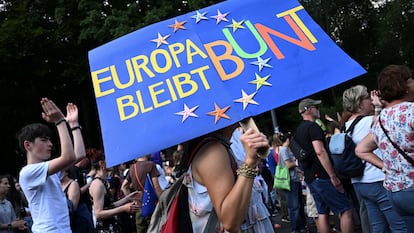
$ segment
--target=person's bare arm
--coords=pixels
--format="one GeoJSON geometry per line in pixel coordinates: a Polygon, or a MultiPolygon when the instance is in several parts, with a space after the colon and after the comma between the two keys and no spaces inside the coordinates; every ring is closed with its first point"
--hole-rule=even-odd
{"type": "Polygon", "coordinates": [[[291,161],[292,160],[287,159],[289,160],[284,160],[285,166],[290,169],[297,167],[297,164],[296,163],[291,161]]]}
{"type": "Polygon", "coordinates": [[[82,135],[80,126],[78,120],[78,109],[76,105],[72,103],[68,103],[66,107],[67,111],[66,119],[72,132],[73,138],[74,150],[76,157],[75,161],[78,161],[83,158],[85,157],[86,153],[84,142],[82,135]]]}
{"type": "Polygon", "coordinates": [[[159,198],[162,192],[162,190],[159,183],[158,177],[152,177],[152,179],[151,179],[154,186],[154,189],[158,198],[159,198]]]}
{"type": "Polygon", "coordinates": [[[82,194],[88,191],[90,186],[90,183],[87,183],[81,187],[80,190],[81,194],[82,194]]]}
{"type": "MultiPolygon", "coordinates": [[[[200,183],[204,185],[207,189],[215,210],[220,221],[225,229],[230,232],[238,232],[241,225],[245,218],[249,206],[254,179],[239,175],[236,182],[232,169],[230,165],[230,160],[226,149],[222,144],[217,142],[210,145],[201,152],[195,159],[192,164],[194,178],[200,183]]],[[[246,154],[245,163],[252,168],[256,168],[259,161],[257,154],[258,148],[268,146],[268,141],[264,135],[256,131],[249,129],[246,133],[242,135],[241,140],[245,148],[246,154]]]]}
{"type": "Polygon", "coordinates": [[[373,141],[372,133],[368,133],[363,139],[357,146],[355,150],[356,155],[363,160],[364,160],[372,164],[380,169],[384,168],[383,167],[383,161],[377,156],[372,152],[377,148],[377,146],[374,140],[373,141]]]}
{"type": "Polygon", "coordinates": [[[344,189],[341,182],[337,176],[331,162],[328,154],[326,150],[322,141],[318,140],[311,141],[313,146],[316,154],[321,164],[328,174],[332,183],[339,192],[344,192],[344,189]]]}
{"type": "MultiPolygon", "coordinates": [[[[89,191],[90,194],[92,198],[93,204],[94,213],[96,217],[98,220],[105,219],[109,218],[122,212],[133,213],[137,212],[139,208],[138,205],[134,204],[134,202],[129,202],[125,204],[121,205],[115,205],[117,204],[121,204],[121,202],[115,203],[113,203],[115,207],[110,209],[104,209],[104,196],[106,191],[104,186],[101,181],[97,180],[93,180],[91,184],[89,191]]],[[[121,199],[123,203],[125,201],[121,199]]],[[[124,199],[127,198],[126,196],[124,199]]]]}
{"type": "Polygon", "coordinates": [[[78,207],[80,198],[80,190],[79,185],[76,181],[72,181],[72,182],[69,187],[67,194],[68,194],[68,197],[71,201],[73,205],[75,211],[78,207]]]}
{"type": "Polygon", "coordinates": [[[131,184],[128,179],[124,179],[124,180],[121,186],[121,189],[125,196],[126,195],[127,195],[131,193],[130,184],[131,184]]]}
{"type": "Polygon", "coordinates": [[[55,105],[55,103],[47,98],[41,98],[41,104],[43,111],[42,116],[44,120],[50,123],[55,123],[58,131],[60,143],[60,147],[61,155],[58,157],[50,161],[48,167],[48,175],[55,174],[55,173],[63,170],[67,167],[74,163],[75,159],[75,154],[73,148],[72,140],[71,140],[67,126],[64,120],[64,116],[60,109],[55,105]]]}
{"type": "Polygon", "coordinates": [[[142,200],[142,192],[136,191],[133,192],[127,195],[121,199],[113,203],[114,206],[116,207],[121,206],[127,203],[133,202],[134,204],[138,202],[138,200],[142,200]]]}

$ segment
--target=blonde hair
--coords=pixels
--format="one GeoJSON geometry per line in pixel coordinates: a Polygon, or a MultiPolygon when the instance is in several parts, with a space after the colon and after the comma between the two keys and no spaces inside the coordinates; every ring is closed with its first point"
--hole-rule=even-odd
{"type": "Polygon", "coordinates": [[[344,91],[343,96],[343,107],[344,111],[347,111],[351,113],[355,113],[358,112],[359,106],[362,99],[370,96],[370,95],[367,90],[367,87],[362,85],[356,85],[344,91]]]}

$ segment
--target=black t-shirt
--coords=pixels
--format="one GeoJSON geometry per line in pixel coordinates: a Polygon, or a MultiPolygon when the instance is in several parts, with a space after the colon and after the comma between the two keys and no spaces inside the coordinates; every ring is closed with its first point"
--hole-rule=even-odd
{"type": "Polygon", "coordinates": [[[295,134],[295,139],[304,150],[311,154],[308,159],[302,162],[302,165],[304,169],[305,181],[306,183],[310,183],[316,178],[329,179],[329,176],[321,164],[313,148],[312,141],[318,140],[323,142],[326,150],[326,142],[324,133],[320,126],[314,122],[310,121],[302,121],[298,127],[295,134]]]}

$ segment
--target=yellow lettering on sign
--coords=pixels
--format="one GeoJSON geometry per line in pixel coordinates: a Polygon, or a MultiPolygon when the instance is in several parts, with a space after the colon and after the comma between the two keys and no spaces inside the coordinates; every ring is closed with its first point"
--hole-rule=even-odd
{"type": "Polygon", "coordinates": [[[131,59],[135,73],[138,83],[142,82],[143,80],[142,75],[140,70],[143,70],[146,74],[148,76],[152,78],[153,77],[155,77],[155,74],[147,67],[148,63],[148,57],[144,55],[138,55],[138,56],[131,58],[131,59]],[[140,60],[143,62],[139,63],[138,64],[138,60],[140,60]]]}
{"type": "Polygon", "coordinates": [[[179,68],[181,67],[181,65],[177,56],[179,54],[183,52],[184,50],[184,45],[181,43],[175,43],[168,46],[168,47],[170,51],[172,57],[176,67],[179,68]]]}
{"type": "Polygon", "coordinates": [[[102,90],[100,85],[111,80],[112,80],[111,76],[107,76],[100,78],[99,79],[100,74],[103,74],[109,71],[109,67],[107,67],[102,69],[101,69],[91,72],[92,82],[93,82],[93,86],[96,98],[98,98],[111,94],[115,92],[114,88],[113,88],[106,90],[102,90]]]}
{"type": "Polygon", "coordinates": [[[203,58],[207,58],[207,55],[200,50],[191,40],[187,39],[186,42],[187,58],[187,62],[188,64],[192,64],[193,62],[193,56],[198,55],[199,55],[203,58]],[[194,52],[191,52],[191,50],[194,50],[194,52]]]}
{"type": "Polygon", "coordinates": [[[162,74],[160,73],[165,73],[171,69],[172,65],[172,61],[170,56],[166,50],[161,49],[157,49],[153,51],[150,56],[151,63],[155,72],[162,74]],[[158,54],[162,55],[164,57],[165,61],[165,65],[164,67],[160,67],[157,61],[158,60],[157,57],[158,54]]]}
{"type": "Polygon", "coordinates": [[[119,79],[117,72],[115,68],[115,65],[111,65],[110,68],[113,79],[114,85],[119,89],[124,89],[130,87],[134,82],[134,77],[129,76],[129,80],[126,84],[122,84],[119,79]]]}
{"type": "Polygon", "coordinates": [[[132,118],[138,114],[139,110],[137,105],[134,101],[134,97],[131,95],[125,95],[127,96],[123,96],[116,99],[116,103],[117,103],[120,120],[123,121],[132,118]],[[133,112],[128,115],[125,114],[125,108],[128,108],[126,107],[132,108],[133,112]]]}
{"type": "Polygon", "coordinates": [[[296,13],[298,11],[303,9],[303,6],[300,6],[293,8],[284,12],[280,13],[276,15],[279,19],[281,17],[285,17],[285,19],[290,16],[299,27],[305,34],[309,40],[313,43],[316,43],[317,41],[317,40],[306,26],[296,13]]]}
{"type": "Polygon", "coordinates": [[[157,96],[165,92],[165,89],[162,89],[154,90],[158,87],[164,84],[163,83],[162,81],[160,82],[159,82],[149,86],[148,87],[152,101],[153,101],[154,108],[158,108],[170,104],[168,103],[172,103],[171,102],[170,100],[166,100],[160,103],[161,102],[158,102],[157,96]]]}

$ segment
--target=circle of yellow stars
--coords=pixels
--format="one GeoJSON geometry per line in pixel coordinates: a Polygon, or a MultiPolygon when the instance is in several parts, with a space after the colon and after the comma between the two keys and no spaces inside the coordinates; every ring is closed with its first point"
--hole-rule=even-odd
{"type": "MultiPolygon", "coordinates": [[[[255,73],[255,79],[247,83],[256,85],[256,91],[247,95],[245,90],[241,89],[241,97],[232,101],[240,104],[241,102],[244,110],[247,108],[249,104],[259,105],[259,103],[254,100],[254,98],[260,88],[264,86],[272,86],[272,84],[268,82],[270,75],[261,76],[257,73],[255,73]]],[[[230,109],[231,105],[228,105],[224,107],[220,107],[217,103],[214,103],[214,109],[206,114],[214,117],[214,123],[217,124],[219,120],[223,118],[228,120],[232,119],[225,113],[230,109]]],[[[175,113],[175,115],[182,116],[181,122],[183,123],[191,117],[194,118],[198,118],[198,115],[194,113],[199,107],[199,105],[191,107],[184,103],[183,110],[175,113]]],[[[250,62],[250,64],[258,66],[259,73],[265,68],[272,68],[271,64],[268,64],[271,58],[263,58],[259,56],[256,61],[250,62]]],[[[167,39],[171,38],[171,34],[166,34],[164,35],[158,32],[157,38],[150,40],[155,43],[157,48],[163,45],[169,45],[167,39]]],[[[178,31],[187,29],[184,25],[189,22],[185,20],[174,19],[174,22],[167,27],[173,29],[173,33],[177,33],[178,31]]],[[[234,34],[238,29],[246,29],[242,24],[246,21],[245,19],[238,21],[232,18],[230,24],[223,26],[227,28],[231,28],[234,34]]],[[[204,12],[196,11],[196,14],[191,16],[191,19],[194,19],[195,24],[199,24],[203,21],[208,21],[209,19],[207,10],[204,12]]],[[[230,12],[223,13],[217,8],[217,14],[209,17],[216,20],[216,26],[222,22],[230,22],[227,18],[230,12]]]]}

